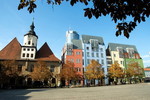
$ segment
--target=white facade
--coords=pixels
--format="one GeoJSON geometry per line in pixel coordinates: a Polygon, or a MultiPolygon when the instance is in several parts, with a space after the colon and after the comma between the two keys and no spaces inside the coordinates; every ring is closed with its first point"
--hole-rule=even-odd
{"type": "Polygon", "coordinates": [[[145,77],[150,77],[150,69],[149,71],[145,71],[145,77]]]}
{"type": "Polygon", "coordinates": [[[124,58],[120,58],[119,56],[119,52],[117,51],[111,51],[112,63],[114,64],[115,61],[119,63],[117,64],[120,64],[120,67],[124,68],[124,58]]]}
{"type": "Polygon", "coordinates": [[[35,59],[36,49],[35,47],[30,47],[22,46],[21,53],[21,59],[35,59]]]}
{"type": "Polygon", "coordinates": [[[21,51],[21,59],[35,59],[37,48],[37,40],[38,38],[34,31],[34,23],[31,23],[33,24],[29,27],[31,28],[29,32],[28,33],[24,35],[24,40],[23,45],[21,51]]]}
{"type": "Polygon", "coordinates": [[[33,35],[25,35],[24,37],[24,41],[23,45],[26,46],[35,46],[36,48],[37,44],[37,37],[33,35]]]}
{"type": "Polygon", "coordinates": [[[105,84],[108,84],[108,82],[107,75],[106,77],[108,71],[107,70],[107,65],[106,54],[106,50],[105,45],[99,44],[98,43],[98,47],[97,50],[92,50],[92,45],[89,41],[89,43],[84,43],[82,40],[83,54],[83,63],[84,61],[83,65],[84,69],[89,63],[90,65],[90,61],[93,60],[95,60],[99,62],[101,64],[104,71],[105,77],[105,84]]]}

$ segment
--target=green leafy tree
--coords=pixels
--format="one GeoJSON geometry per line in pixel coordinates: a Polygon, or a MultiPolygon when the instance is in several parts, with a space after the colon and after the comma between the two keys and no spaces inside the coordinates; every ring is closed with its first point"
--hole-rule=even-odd
{"type": "MultiPolygon", "coordinates": [[[[47,3],[50,4],[55,5],[59,5],[63,2],[66,1],[70,2],[70,5],[74,6],[74,4],[79,3],[83,3],[85,4],[87,8],[84,9],[84,16],[89,18],[90,20],[93,16],[96,18],[98,18],[102,16],[106,16],[106,15],[110,16],[110,17],[114,23],[117,23],[117,27],[116,36],[118,36],[122,34],[123,33],[125,37],[129,38],[129,33],[136,27],[138,23],[145,22],[146,18],[148,18],[150,15],[150,0],[47,0],[47,3]],[[94,6],[91,6],[92,5],[94,6]]],[[[18,7],[19,10],[25,8],[23,7],[27,7],[29,12],[32,13],[37,6],[36,3],[37,0],[20,0],[20,3],[18,7]]]]}

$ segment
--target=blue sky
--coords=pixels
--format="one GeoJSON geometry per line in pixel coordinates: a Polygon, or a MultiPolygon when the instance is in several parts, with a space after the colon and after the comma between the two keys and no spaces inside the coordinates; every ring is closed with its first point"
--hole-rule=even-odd
{"type": "Polygon", "coordinates": [[[115,36],[115,30],[116,24],[112,22],[111,18],[109,16],[103,17],[98,18],[100,19],[95,19],[94,17],[91,19],[85,18],[83,8],[87,7],[82,4],[78,3],[72,7],[72,6],[69,5],[69,2],[65,2],[61,5],[53,6],[46,4],[46,0],[38,0],[37,5],[38,3],[38,7],[33,14],[29,14],[26,8],[23,9],[18,11],[17,8],[20,0],[9,0],[9,2],[6,0],[1,0],[0,7],[1,7],[0,12],[0,44],[0,50],[6,46],[14,37],[18,37],[17,38],[22,45],[23,43],[23,37],[29,30],[34,16],[35,28],[36,33],[39,37],[38,42],[38,48],[40,48],[46,41],[54,53],[60,59],[61,51],[66,39],[66,32],[69,28],[70,29],[77,31],[80,35],[85,34],[90,35],[99,36],[103,37],[106,47],[110,42],[115,43],[127,44],[136,45],[138,51],[143,59],[145,67],[150,66],[150,44],[149,46],[150,40],[150,18],[145,22],[140,23],[136,28],[130,35],[129,39],[125,38],[123,35],[118,37],[115,36]]]}

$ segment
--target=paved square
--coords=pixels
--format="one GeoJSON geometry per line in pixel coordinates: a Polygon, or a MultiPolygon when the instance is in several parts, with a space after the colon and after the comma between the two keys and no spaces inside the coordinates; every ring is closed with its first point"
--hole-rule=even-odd
{"type": "Polygon", "coordinates": [[[141,84],[124,85],[110,86],[93,87],[75,88],[59,88],[55,89],[51,88],[47,89],[25,89],[7,90],[0,90],[0,100],[150,100],[150,83],[143,83],[141,84]]]}

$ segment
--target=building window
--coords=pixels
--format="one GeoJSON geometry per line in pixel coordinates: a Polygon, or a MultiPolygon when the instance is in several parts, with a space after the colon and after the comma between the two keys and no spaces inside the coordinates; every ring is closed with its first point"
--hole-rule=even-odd
{"type": "Polygon", "coordinates": [[[29,66],[31,67],[30,71],[33,72],[34,68],[34,65],[29,66]]]}
{"type": "Polygon", "coordinates": [[[29,57],[29,53],[27,53],[27,57],[29,57]]]}
{"type": "Polygon", "coordinates": [[[30,45],[30,43],[32,42],[28,41],[28,45],[30,45]]]}
{"type": "Polygon", "coordinates": [[[23,52],[22,57],[25,57],[25,53],[24,54],[23,52]]]}
{"type": "Polygon", "coordinates": [[[94,47],[92,47],[92,51],[94,51],[94,47]]]}
{"type": "Polygon", "coordinates": [[[22,65],[18,65],[18,71],[21,72],[22,70],[22,65]]]}
{"type": "Polygon", "coordinates": [[[74,59],[69,59],[69,61],[73,63],[74,61],[74,59]]]}
{"type": "Polygon", "coordinates": [[[31,54],[31,58],[33,58],[33,54],[31,54]]]}
{"type": "Polygon", "coordinates": [[[123,49],[121,47],[117,47],[117,49],[119,53],[119,57],[122,58],[124,57],[123,53],[123,49]]]}
{"type": "Polygon", "coordinates": [[[91,47],[92,51],[98,51],[98,40],[94,39],[90,39],[91,47]]]}
{"type": "Polygon", "coordinates": [[[107,61],[108,64],[112,64],[112,61],[107,61]]]}
{"type": "Polygon", "coordinates": [[[103,48],[100,48],[100,51],[103,52],[103,48]]]}
{"type": "Polygon", "coordinates": [[[119,63],[123,65],[123,61],[119,61],[121,62],[119,63]]]}
{"type": "Polygon", "coordinates": [[[88,51],[87,53],[87,57],[90,57],[90,53],[88,51]]]}
{"type": "Polygon", "coordinates": [[[92,53],[92,57],[94,57],[94,53],[92,53]]]}
{"type": "Polygon", "coordinates": [[[84,59],[82,59],[82,63],[84,66],[84,59]]]}
{"type": "Polygon", "coordinates": [[[30,51],[29,47],[27,50],[28,51],[30,51]]]}
{"type": "Polygon", "coordinates": [[[96,53],[96,57],[99,57],[99,53],[96,53]]]}
{"type": "Polygon", "coordinates": [[[78,71],[81,72],[81,68],[78,68],[78,71]]]}
{"type": "Polygon", "coordinates": [[[76,55],[80,55],[80,52],[76,52],[76,55]]]}
{"type": "Polygon", "coordinates": [[[72,51],[70,50],[68,50],[67,53],[67,55],[72,55],[72,51]]]}
{"type": "Polygon", "coordinates": [[[34,46],[34,43],[32,43],[32,46],[34,46]]]}
{"type": "Polygon", "coordinates": [[[87,64],[90,64],[90,59],[87,59],[87,64]]]}
{"type": "Polygon", "coordinates": [[[34,49],[31,49],[31,51],[34,51],[34,49]]]}
{"type": "Polygon", "coordinates": [[[99,59],[97,59],[98,64],[99,63],[99,59]]]}
{"type": "Polygon", "coordinates": [[[77,73],[78,72],[81,72],[81,68],[76,68],[77,73]]]}
{"type": "Polygon", "coordinates": [[[84,57],[84,52],[82,52],[82,56],[84,57]]]}
{"type": "Polygon", "coordinates": [[[104,56],[102,52],[101,54],[101,58],[105,57],[104,56]]]}
{"type": "Polygon", "coordinates": [[[129,58],[133,58],[134,54],[134,49],[132,48],[127,48],[127,51],[129,55],[129,58]]]}
{"type": "Polygon", "coordinates": [[[116,54],[114,54],[114,57],[116,57],[116,54]]]}
{"type": "Polygon", "coordinates": [[[76,59],[76,63],[80,63],[80,59],[76,59]]]}
{"type": "Polygon", "coordinates": [[[26,48],[23,48],[23,51],[26,51],[26,48]]]}
{"type": "Polygon", "coordinates": [[[54,72],[54,70],[55,66],[53,65],[51,65],[50,71],[53,72],[54,72]]]}
{"type": "Polygon", "coordinates": [[[89,50],[89,47],[87,47],[87,50],[89,50]]]}
{"type": "Polygon", "coordinates": [[[103,66],[104,64],[104,60],[102,58],[101,63],[103,66]]]}
{"type": "Polygon", "coordinates": [[[27,68],[29,72],[33,72],[34,66],[32,63],[31,65],[27,67],[27,68]]]}

